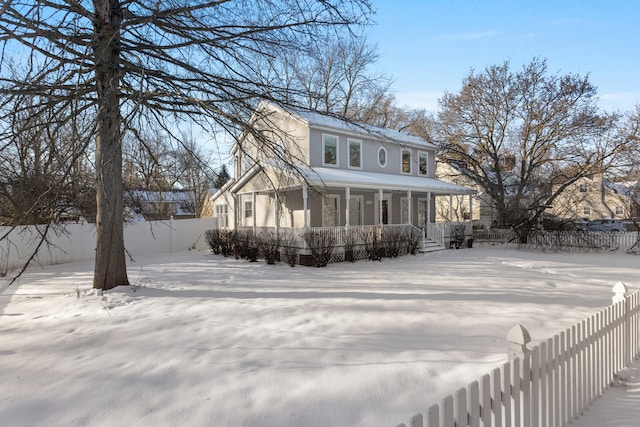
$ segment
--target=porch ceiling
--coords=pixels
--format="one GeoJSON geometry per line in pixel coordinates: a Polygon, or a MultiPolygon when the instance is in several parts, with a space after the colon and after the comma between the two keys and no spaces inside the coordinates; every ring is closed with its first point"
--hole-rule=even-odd
{"type": "Polygon", "coordinates": [[[349,187],[361,189],[409,191],[424,192],[429,192],[439,194],[474,194],[476,190],[431,178],[404,175],[386,174],[353,170],[338,169],[322,167],[316,167],[305,172],[307,180],[310,184],[315,186],[340,187],[349,187]]]}

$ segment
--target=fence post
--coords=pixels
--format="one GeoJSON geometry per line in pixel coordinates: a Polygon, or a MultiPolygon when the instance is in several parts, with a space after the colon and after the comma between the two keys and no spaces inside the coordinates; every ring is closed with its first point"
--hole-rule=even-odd
{"type": "Polygon", "coordinates": [[[626,367],[631,362],[632,358],[630,351],[631,330],[630,319],[630,301],[627,287],[623,282],[619,281],[613,286],[612,290],[614,293],[612,300],[614,305],[622,301],[626,302],[621,306],[624,311],[622,319],[623,323],[622,338],[622,367],[626,367]]]}
{"type": "Polygon", "coordinates": [[[169,252],[172,253],[174,252],[174,242],[173,242],[175,226],[174,220],[174,216],[172,215],[170,216],[169,225],[169,252]]]}
{"type": "Polygon", "coordinates": [[[521,324],[517,324],[510,329],[507,335],[508,349],[508,353],[509,361],[518,358],[522,360],[525,355],[529,354],[530,350],[526,346],[531,340],[529,332],[521,324]]]}
{"type": "Polygon", "coordinates": [[[626,286],[623,282],[619,281],[613,286],[612,291],[614,295],[612,299],[613,304],[615,304],[626,299],[628,292],[628,290],[626,286]]]}

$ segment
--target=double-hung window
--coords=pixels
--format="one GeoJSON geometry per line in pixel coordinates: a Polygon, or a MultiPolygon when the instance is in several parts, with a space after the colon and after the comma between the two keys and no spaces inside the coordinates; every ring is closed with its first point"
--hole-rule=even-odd
{"type": "Polygon", "coordinates": [[[330,227],[339,225],[339,195],[325,195],[323,198],[323,227],[330,227]]]}
{"type": "Polygon", "coordinates": [[[426,152],[418,152],[418,174],[422,176],[427,176],[428,174],[428,153],[426,152]]]}
{"type": "Polygon", "coordinates": [[[323,154],[323,166],[327,166],[338,167],[339,163],[338,162],[339,158],[338,157],[339,152],[338,149],[338,137],[331,135],[323,135],[323,142],[322,147],[323,151],[322,156],[323,154]]]}
{"type": "Polygon", "coordinates": [[[354,169],[362,169],[362,142],[358,140],[348,139],[349,161],[348,167],[354,169]]]}
{"type": "Polygon", "coordinates": [[[424,198],[419,198],[418,201],[418,226],[422,228],[425,228],[427,224],[428,216],[428,210],[429,206],[428,204],[428,200],[424,198]]]}
{"type": "Polygon", "coordinates": [[[401,197],[401,224],[409,224],[410,222],[410,212],[411,206],[410,199],[406,197],[401,197]]]}
{"type": "Polygon", "coordinates": [[[253,216],[253,201],[249,200],[246,200],[244,203],[244,218],[252,218],[253,216]]]}
{"type": "Polygon", "coordinates": [[[349,200],[349,224],[352,226],[358,226],[363,225],[363,209],[364,203],[363,196],[354,196],[352,195],[349,200]]]}
{"type": "Polygon", "coordinates": [[[404,174],[411,174],[412,153],[410,149],[402,149],[402,159],[401,172],[404,174]]]}
{"type": "Polygon", "coordinates": [[[216,216],[218,219],[218,226],[222,228],[224,228],[228,227],[228,205],[226,204],[218,204],[220,205],[215,205],[215,210],[216,216]]]}

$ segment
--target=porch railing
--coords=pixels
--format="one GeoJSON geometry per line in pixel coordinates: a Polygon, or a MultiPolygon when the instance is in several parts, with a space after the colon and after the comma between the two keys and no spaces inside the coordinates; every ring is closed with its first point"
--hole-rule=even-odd
{"type": "Polygon", "coordinates": [[[445,247],[445,238],[446,224],[428,223],[427,228],[426,236],[430,239],[436,242],[441,246],[445,247]]]}
{"type": "MultiPolygon", "coordinates": [[[[309,227],[305,229],[300,228],[280,227],[257,227],[245,226],[236,228],[239,230],[249,230],[253,231],[257,234],[264,232],[278,232],[281,242],[290,242],[301,248],[306,248],[306,243],[304,238],[305,232],[319,232],[331,234],[335,239],[335,246],[340,247],[345,246],[345,236],[347,232],[355,234],[359,236],[375,235],[379,237],[385,234],[386,230],[398,229],[410,231],[414,229],[420,232],[424,236],[424,231],[410,224],[385,224],[381,225],[347,226],[323,227],[309,227]]],[[[443,241],[442,238],[438,241],[443,241]]]]}

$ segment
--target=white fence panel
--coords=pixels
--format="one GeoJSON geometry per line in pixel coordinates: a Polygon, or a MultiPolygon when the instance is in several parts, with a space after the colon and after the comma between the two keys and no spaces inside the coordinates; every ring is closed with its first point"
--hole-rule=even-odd
{"type": "MultiPolygon", "coordinates": [[[[0,227],[0,236],[8,235],[0,243],[0,269],[12,269],[21,267],[37,249],[38,251],[35,262],[44,265],[57,264],[94,259],[96,235],[95,224],[78,224],[73,223],[62,226],[21,226],[12,230],[8,227],[0,227]],[[50,244],[41,244],[41,235],[46,232],[50,244]]],[[[193,249],[204,250],[208,248],[204,234],[209,229],[215,228],[217,223],[215,218],[191,219],[143,222],[124,224],[125,249],[133,256],[168,253],[193,249]]]]}

